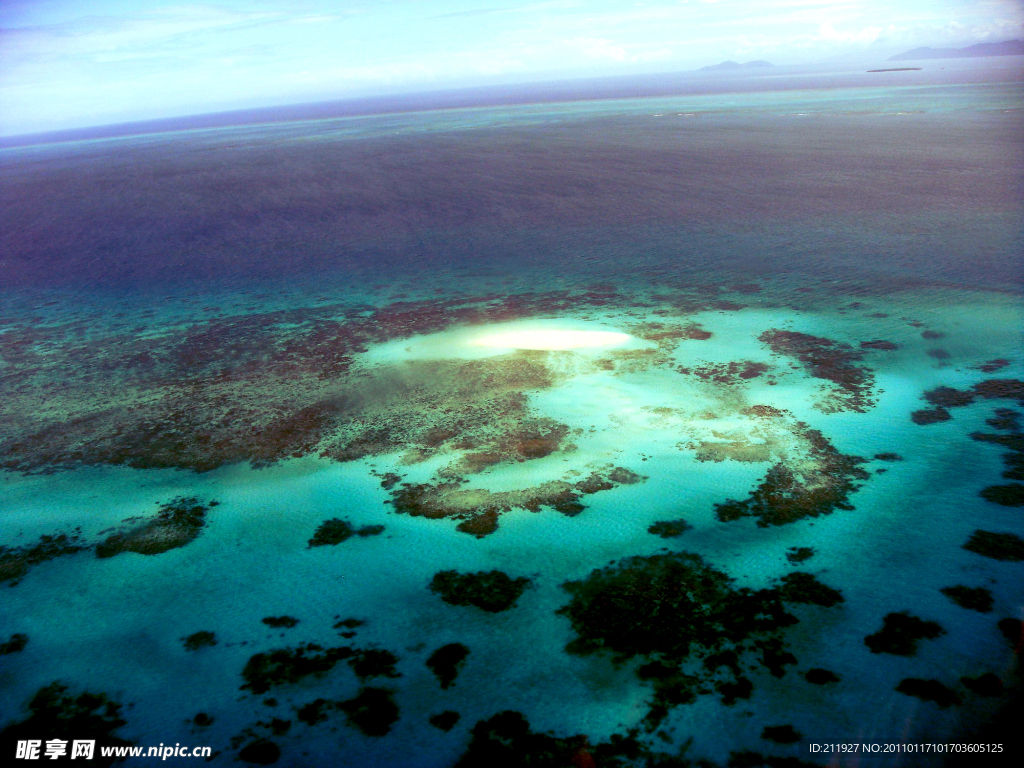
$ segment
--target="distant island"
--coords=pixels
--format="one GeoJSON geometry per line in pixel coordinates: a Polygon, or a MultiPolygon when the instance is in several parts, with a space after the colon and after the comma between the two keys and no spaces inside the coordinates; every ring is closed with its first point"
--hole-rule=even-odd
{"type": "Polygon", "coordinates": [[[730,71],[774,67],[770,62],[761,60],[742,63],[729,60],[718,64],[701,67],[698,71],[730,71]]]}
{"type": "Polygon", "coordinates": [[[960,58],[969,58],[1014,55],[1024,55],[1024,40],[1012,40],[996,43],[981,43],[962,48],[937,48],[921,47],[891,57],[886,61],[895,61],[929,59],[960,58]]]}
{"type": "Polygon", "coordinates": [[[923,68],[919,67],[904,67],[900,68],[896,68],[878,69],[868,70],[867,73],[886,72],[913,71],[919,71],[923,68]]]}

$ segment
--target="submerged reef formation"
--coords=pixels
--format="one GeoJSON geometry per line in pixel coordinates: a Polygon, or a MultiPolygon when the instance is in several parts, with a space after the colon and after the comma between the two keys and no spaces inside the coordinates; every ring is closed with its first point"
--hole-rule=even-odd
{"type": "Polygon", "coordinates": [[[465,488],[457,481],[437,483],[405,484],[393,490],[391,502],[396,513],[435,519],[452,518],[461,520],[457,530],[481,537],[497,530],[499,516],[516,508],[538,513],[543,505],[569,516],[575,516],[585,509],[580,500],[584,495],[644,481],[644,477],[622,467],[611,467],[591,473],[585,480],[572,483],[562,480],[549,481],[540,485],[519,490],[495,492],[480,488],[465,488]]]}
{"type": "Polygon", "coordinates": [[[513,579],[502,571],[494,570],[488,572],[462,573],[452,570],[435,573],[429,586],[430,590],[438,595],[447,603],[457,606],[472,606],[491,613],[502,612],[512,607],[522,594],[532,583],[526,576],[513,579]]]}
{"type": "Polygon", "coordinates": [[[647,531],[652,534],[657,535],[663,538],[675,538],[680,536],[686,531],[693,527],[683,519],[674,520],[658,521],[649,526],[647,531]]]}
{"type": "Polygon", "coordinates": [[[889,613],[883,619],[883,627],[875,633],[864,637],[864,643],[874,654],[885,653],[904,656],[912,656],[916,654],[918,641],[924,639],[935,639],[945,634],[945,630],[936,622],[923,620],[907,612],[889,613]]]}
{"type": "Polygon", "coordinates": [[[426,666],[434,673],[438,680],[442,689],[446,689],[453,685],[470,652],[468,647],[460,643],[449,643],[439,648],[433,652],[426,662],[426,666]]]}
{"type": "Polygon", "coordinates": [[[585,734],[563,737],[534,731],[526,717],[518,711],[505,710],[475,724],[471,731],[471,739],[466,751],[455,765],[455,768],[492,768],[496,766],[528,765],[532,768],[563,768],[567,766],[614,768],[629,768],[636,765],[662,766],[689,765],[689,761],[676,761],[682,756],[656,752],[638,738],[637,731],[627,731],[626,735],[614,734],[606,741],[593,744],[585,734]]]}
{"type": "Polygon", "coordinates": [[[939,591],[962,608],[973,610],[983,613],[991,613],[993,606],[993,597],[990,591],[983,587],[968,587],[961,584],[943,588],[939,591]]]}
{"type": "Polygon", "coordinates": [[[78,533],[71,534],[42,535],[37,543],[31,546],[10,548],[0,545],[0,583],[9,582],[11,587],[17,585],[33,566],[61,557],[74,554],[88,548],[88,544],[84,542],[78,533]]]}
{"type": "Polygon", "coordinates": [[[27,634],[21,633],[13,633],[8,640],[0,643],[0,655],[6,655],[21,652],[27,645],[29,638],[27,634]]]}
{"type": "Polygon", "coordinates": [[[184,647],[186,651],[196,651],[202,648],[215,646],[217,643],[215,633],[211,631],[199,631],[181,639],[184,647]]]}
{"type": "Polygon", "coordinates": [[[1024,561],[1024,539],[1010,532],[995,532],[978,529],[974,531],[967,543],[963,544],[964,549],[989,558],[1002,561],[1024,561]]]}
{"type": "Polygon", "coordinates": [[[905,678],[897,685],[895,690],[901,693],[918,698],[924,701],[932,701],[941,708],[946,708],[952,705],[959,705],[961,701],[960,697],[952,690],[938,681],[933,679],[905,678]]]}
{"type": "MultiPolygon", "coordinates": [[[[758,339],[770,348],[776,355],[792,357],[802,364],[810,375],[833,384],[827,396],[818,403],[818,408],[826,413],[836,413],[844,411],[866,412],[877,403],[873,392],[874,374],[866,367],[858,365],[865,355],[865,351],[856,349],[844,343],[799,332],[771,329],[761,334],[758,339]]],[[[870,343],[865,349],[879,349],[870,343]]]]}
{"type": "MultiPolygon", "coordinates": [[[[104,746],[130,746],[133,742],[117,735],[117,731],[128,724],[122,715],[122,705],[103,694],[84,692],[75,694],[65,685],[56,681],[38,690],[28,704],[29,716],[23,720],[9,724],[0,733],[0,741],[13,749],[17,741],[34,740],[41,742],[57,739],[64,740],[69,745],[75,740],[93,740],[104,746]]],[[[102,756],[98,748],[90,765],[111,766],[118,758],[102,756]]]]}
{"type": "Polygon", "coordinates": [[[558,613],[567,617],[577,637],[566,646],[567,652],[579,655],[608,654],[617,665],[637,657],[647,660],[636,671],[640,679],[650,682],[655,692],[644,726],[650,733],[663,721],[672,707],[694,701],[697,696],[716,690],[726,704],[751,696],[752,682],[741,673],[746,654],[757,654],[759,663],[779,678],[785,674],[785,667],[798,661],[786,648],[781,631],[799,621],[785,609],[785,602],[833,606],[844,601],[840,594],[806,573],[789,573],[776,588],[756,590],[734,587],[729,576],[705,564],[699,555],[685,552],[626,558],[594,571],[584,580],[562,584],[573,598],[558,613]]]}
{"type": "Polygon", "coordinates": [[[548,353],[521,351],[480,360],[450,361],[412,361],[400,368],[369,370],[355,361],[372,344],[463,326],[509,321],[623,301],[613,292],[555,292],[540,294],[495,295],[417,302],[397,302],[381,307],[330,305],[240,315],[197,323],[176,334],[139,336],[121,333],[85,341],[64,329],[12,328],[3,334],[0,354],[10,369],[0,381],[0,395],[19,415],[18,421],[6,420],[0,439],[0,466],[20,472],[44,472],[84,465],[110,464],[146,468],[183,468],[201,472],[239,461],[261,466],[295,456],[319,454],[343,461],[422,445],[428,452],[449,439],[437,436],[452,427],[450,405],[459,403],[459,420],[451,436],[455,441],[479,433],[500,434],[497,418],[516,420],[527,415],[521,392],[551,386],[554,374],[545,365],[548,353]],[[110,391],[118,391],[117,407],[110,404],[110,391]],[[59,356],[35,350],[60,348],[59,356]]]}
{"type": "Polygon", "coordinates": [[[368,687],[360,690],[359,694],[351,699],[338,703],[337,708],[344,712],[349,722],[368,736],[383,737],[389,733],[393,724],[398,720],[400,711],[393,699],[393,691],[375,687],[368,687]]]}
{"type": "MultiPolygon", "coordinates": [[[[676,370],[685,375],[692,375],[704,381],[731,386],[762,376],[771,368],[762,362],[749,361],[736,361],[725,364],[707,364],[691,368],[680,365],[676,370]]],[[[769,377],[769,382],[774,382],[775,378],[769,377]]]]}
{"type": "Polygon", "coordinates": [[[338,518],[332,518],[322,523],[316,530],[313,536],[308,542],[309,548],[334,545],[344,542],[353,536],[365,537],[378,535],[386,529],[383,525],[368,525],[355,529],[348,521],[338,518]]]}
{"type": "Polygon", "coordinates": [[[123,532],[114,533],[96,547],[96,556],[100,558],[112,557],[123,552],[133,552],[145,555],[155,555],[186,545],[198,536],[205,524],[205,518],[209,509],[218,505],[217,501],[203,503],[194,497],[180,497],[162,505],[156,516],[145,523],[123,532]]]}
{"type": "Polygon", "coordinates": [[[758,527],[788,524],[804,518],[828,514],[837,509],[853,509],[847,498],[860,486],[853,481],[867,479],[870,475],[859,466],[867,461],[861,457],[842,454],[818,431],[798,421],[792,429],[804,442],[804,454],[798,458],[793,457],[772,466],[764,479],[745,500],[730,500],[715,504],[718,519],[726,522],[749,516],[756,517],[758,527]]]}

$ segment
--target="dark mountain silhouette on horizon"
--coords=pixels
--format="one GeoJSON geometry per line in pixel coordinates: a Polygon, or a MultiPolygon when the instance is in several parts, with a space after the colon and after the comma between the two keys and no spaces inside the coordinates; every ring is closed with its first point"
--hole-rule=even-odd
{"type": "Polygon", "coordinates": [[[995,43],[981,43],[962,48],[938,48],[920,47],[891,57],[886,61],[895,61],[929,59],[986,57],[1012,55],[1024,55],[1024,40],[1011,40],[995,43]]]}
{"type": "Polygon", "coordinates": [[[741,63],[729,60],[718,64],[701,67],[698,71],[731,71],[745,69],[765,68],[774,66],[769,61],[760,60],[741,63]]]}

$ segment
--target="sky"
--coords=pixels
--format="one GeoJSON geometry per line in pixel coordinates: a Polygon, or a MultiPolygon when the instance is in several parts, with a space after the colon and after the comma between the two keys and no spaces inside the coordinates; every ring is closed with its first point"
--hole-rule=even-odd
{"type": "Polygon", "coordinates": [[[187,3],[164,0],[0,0],[0,136],[228,110],[500,83],[690,70],[727,60],[767,60],[778,65],[812,63],[859,55],[872,62],[917,46],[952,47],[1024,37],[1024,0],[547,0],[517,3],[513,0],[226,0],[208,3],[187,3]]]}

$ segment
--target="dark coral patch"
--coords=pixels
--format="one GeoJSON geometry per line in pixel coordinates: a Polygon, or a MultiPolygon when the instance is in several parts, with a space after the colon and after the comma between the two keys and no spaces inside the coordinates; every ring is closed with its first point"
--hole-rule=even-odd
{"type": "Polygon", "coordinates": [[[199,727],[206,727],[210,725],[214,722],[214,718],[207,713],[199,712],[192,719],[193,724],[199,727]]]}
{"type": "Polygon", "coordinates": [[[963,546],[967,550],[983,556],[1002,561],[1019,561],[1024,560],[1024,539],[1012,533],[1006,532],[994,532],[977,529],[963,546]]]}
{"type": "Polygon", "coordinates": [[[340,544],[353,536],[355,532],[350,524],[345,520],[338,518],[332,518],[322,523],[315,531],[313,537],[307,542],[310,548],[314,547],[340,544]]]}
{"type": "Polygon", "coordinates": [[[933,679],[905,678],[896,686],[895,690],[901,693],[918,698],[924,701],[931,701],[935,703],[941,708],[946,708],[952,705],[959,705],[961,701],[959,696],[952,690],[938,681],[933,679]]]}
{"type": "Polygon", "coordinates": [[[145,555],[154,555],[187,545],[199,535],[205,525],[207,512],[219,503],[215,501],[203,503],[194,497],[179,497],[163,505],[153,519],[138,527],[112,535],[96,546],[96,557],[109,558],[123,552],[133,552],[145,555]]]}
{"type": "Polygon", "coordinates": [[[917,642],[922,639],[935,639],[945,634],[945,630],[936,622],[923,620],[904,611],[897,613],[888,613],[883,620],[883,627],[877,632],[864,638],[864,642],[873,653],[886,653],[905,656],[914,656],[917,651],[917,642]]]}
{"type": "Polygon", "coordinates": [[[769,346],[776,354],[793,357],[802,363],[810,375],[830,382],[835,385],[832,397],[821,407],[826,412],[837,412],[847,410],[864,413],[876,403],[873,395],[874,375],[870,370],[858,364],[866,353],[843,343],[803,333],[773,329],[760,334],[759,340],[769,346]]]}
{"type": "MultiPolygon", "coordinates": [[[[13,747],[16,742],[26,740],[65,740],[70,744],[72,740],[94,740],[105,746],[129,746],[133,743],[115,735],[116,731],[127,724],[121,715],[121,703],[108,699],[106,695],[84,692],[76,695],[70,692],[67,686],[55,681],[37,691],[28,704],[30,715],[26,719],[10,724],[0,732],[0,741],[13,747]]],[[[89,765],[111,766],[117,759],[101,755],[97,748],[94,758],[96,762],[89,765]]]]}
{"type": "Polygon", "coordinates": [[[388,650],[372,648],[363,650],[357,650],[346,660],[358,678],[362,681],[372,677],[379,677],[396,678],[402,676],[394,669],[399,659],[388,650]]]}
{"type": "Polygon", "coordinates": [[[932,330],[926,330],[921,333],[922,338],[929,340],[936,340],[945,337],[945,334],[941,332],[932,330]]]}
{"type": "Polygon", "coordinates": [[[1007,617],[1000,620],[997,625],[1000,632],[1014,650],[1024,648],[1024,622],[1017,618],[1011,617],[1007,617]]]}
{"type": "Polygon", "coordinates": [[[573,518],[585,509],[580,500],[583,496],[611,489],[619,485],[627,485],[643,482],[647,478],[622,467],[615,467],[605,470],[592,472],[588,477],[571,484],[565,481],[550,481],[537,486],[517,490],[493,492],[483,489],[464,489],[459,479],[435,484],[405,484],[394,490],[390,502],[396,513],[433,519],[455,518],[462,521],[456,530],[482,537],[497,530],[499,515],[517,508],[537,513],[544,505],[573,518]]]}
{"type": "Polygon", "coordinates": [[[429,719],[430,724],[442,731],[447,732],[451,730],[461,719],[459,713],[451,710],[447,710],[431,716],[429,719]]]}
{"type": "Polygon", "coordinates": [[[438,680],[442,689],[447,689],[454,683],[469,654],[469,648],[460,643],[452,643],[439,647],[426,661],[426,666],[434,673],[438,680]]]}
{"type": "Polygon", "coordinates": [[[780,744],[792,744],[799,741],[804,737],[791,725],[783,725],[779,726],[767,726],[762,730],[761,738],[767,740],[780,744]]]}
{"type": "Polygon", "coordinates": [[[793,603],[811,604],[826,607],[831,607],[846,601],[840,592],[818,581],[813,575],[802,572],[793,572],[782,577],[779,591],[783,600],[793,603]]]}
{"type": "Polygon", "coordinates": [[[952,418],[949,412],[945,408],[939,407],[918,410],[911,413],[911,419],[915,424],[922,425],[928,425],[947,421],[952,418]]]}
{"type": "Polygon", "coordinates": [[[238,752],[238,759],[252,764],[265,765],[275,764],[280,758],[281,753],[279,747],[274,743],[268,740],[260,739],[249,744],[238,752]]]}
{"type": "Polygon", "coordinates": [[[573,598],[557,612],[568,618],[576,636],[565,649],[576,655],[609,654],[616,665],[637,657],[651,660],[638,668],[637,676],[652,684],[654,695],[643,724],[648,733],[658,727],[672,707],[691,702],[714,687],[727,705],[750,695],[753,685],[740,674],[744,655],[757,653],[756,660],[777,676],[785,675],[785,667],[798,662],[786,649],[780,631],[798,622],[785,608],[786,592],[799,601],[831,603],[835,595],[825,594],[798,579],[774,589],[733,588],[731,577],[706,565],[698,555],[686,552],[627,558],[591,572],[585,580],[562,584],[573,598]],[[690,658],[701,661],[700,668],[689,664],[690,658]]]}
{"type": "Polygon", "coordinates": [[[996,485],[985,487],[978,494],[986,500],[1003,506],[1016,507],[1024,506],[1024,484],[1018,483],[1009,483],[1011,484],[996,485]]]}
{"type": "Polygon", "coordinates": [[[1019,405],[1024,406],[1024,382],[1016,379],[989,379],[976,384],[972,388],[977,395],[986,399],[1009,399],[1018,401],[1019,405]]]}
{"type": "Polygon", "coordinates": [[[691,368],[679,366],[676,370],[685,375],[693,375],[703,380],[725,385],[734,385],[746,380],[758,378],[768,371],[771,366],[750,360],[718,364],[708,364],[691,368]]]}
{"type": "Polygon", "coordinates": [[[268,626],[274,628],[294,628],[299,622],[299,620],[290,616],[280,616],[278,617],[264,617],[261,621],[268,626]]]}
{"type": "Polygon", "coordinates": [[[807,547],[791,547],[786,553],[786,558],[789,563],[794,564],[798,564],[803,562],[812,557],[815,553],[813,548],[807,547]]]}
{"type": "Polygon", "coordinates": [[[984,697],[997,697],[1002,695],[1004,691],[1004,686],[1001,679],[993,673],[986,673],[976,677],[971,677],[965,676],[960,678],[961,683],[969,690],[978,695],[984,697]]]}
{"type": "Polygon", "coordinates": [[[74,534],[42,535],[37,543],[29,547],[9,548],[0,545],[0,583],[11,581],[11,586],[18,584],[31,567],[50,560],[76,553],[86,548],[78,533],[74,534]]]}
{"type": "Polygon", "coordinates": [[[875,454],[873,458],[877,460],[884,461],[892,462],[897,461],[903,461],[902,456],[896,453],[892,452],[883,452],[881,453],[875,454]]]}
{"type": "Polygon", "coordinates": [[[941,386],[924,393],[925,400],[934,406],[948,408],[968,406],[974,401],[975,396],[972,392],[959,390],[949,387],[941,386]]]}
{"type": "Polygon", "coordinates": [[[320,722],[326,721],[328,717],[326,710],[333,708],[335,704],[323,698],[318,699],[296,708],[296,716],[299,721],[311,726],[315,725],[320,722]]]}
{"type": "Polygon", "coordinates": [[[667,658],[685,659],[694,645],[709,649],[718,648],[724,641],[741,639],[752,633],[769,631],[795,623],[796,619],[786,613],[777,594],[766,590],[754,593],[747,589],[734,590],[725,574],[705,565],[699,556],[691,553],[674,553],[647,557],[632,557],[593,572],[583,581],[569,581],[562,586],[574,596],[569,604],[557,612],[568,617],[578,637],[567,646],[568,652],[584,655],[608,651],[620,662],[638,655],[659,654],[667,658]]]}
{"type": "Polygon", "coordinates": [[[1001,430],[1005,430],[1016,433],[1020,431],[1020,413],[1008,408],[997,408],[994,412],[994,416],[986,420],[987,424],[995,429],[1001,430]]]}
{"type": "Polygon", "coordinates": [[[210,631],[199,631],[182,639],[185,649],[189,651],[195,651],[205,647],[211,647],[217,644],[215,633],[210,631]]]}
{"type": "Polygon", "coordinates": [[[822,685],[840,682],[840,678],[833,672],[829,670],[821,668],[812,668],[807,671],[804,676],[808,683],[818,685],[822,685]]]}
{"type": "Polygon", "coordinates": [[[430,590],[439,595],[447,603],[458,606],[473,606],[485,611],[494,613],[505,611],[512,607],[524,591],[532,583],[530,579],[523,577],[513,579],[503,572],[497,570],[461,574],[454,570],[437,572],[431,581],[430,590]]]}
{"type": "Polygon", "coordinates": [[[886,350],[889,351],[898,349],[898,345],[892,342],[881,340],[872,340],[868,341],[860,342],[860,347],[864,349],[886,350]]]}
{"type": "Polygon", "coordinates": [[[632,730],[625,736],[614,734],[607,741],[592,745],[586,736],[557,737],[551,734],[534,732],[526,718],[517,711],[506,710],[474,724],[467,750],[456,764],[454,768],[494,768],[498,766],[530,766],[534,768],[564,768],[568,766],[620,768],[637,765],[666,767],[678,764],[672,756],[653,752],[639,740],[632,730]]]}
{"type": "Polygon", "coordinates": [[[961,607],[983,613],[991,612],[993,605],[993,598],[991,592],[983,587],[973,588],[961,585],[950,586],[939,590],[955,603],[961,607]]]}
{"type": "Polygon", "coordinates": [[[382,737],[391,731],[391,726],[398,720],[400,712],[392,697],[392,691],[371,687],[361,689],[356,697],[338,704],[338,708],[345,712],[349,722],[357,727],[367,736],[382,737]]]}
{"type": "Polygon", "coordinates": [[[998,358],[987,362],[981,365],[977,366],[977,369],[986,373],[991,373],[999,370],[1009,365],[1011,361],[1007,359],[998,358]]]}
{"type": "Polygon", "coordinates": [[[657,535],[663,538],[672,538],[680,536],[692,526],[682,519],[666,521],[658,521],[649,526],[647,531],[652,534],[657,535]]]}
{"type": "Polygon", "coordinates": [[[859,487],[852,481],[867,479],[870,475],[858,466],[866,462],[862,457],[840,454],[819,431],[811,429],[803,422],[797,422],[795,431],[808,441],[810,462],[798,473],[781,463],[772,466],[761,484],[755,488],[748,499],[740,501],[732,500],[715,504],[718,519],[727,522],[747,516],[755,516],[759,527],[791,523],[803,518],[829,514],[835,509],[852,509],[847,497],[859,487]]]}
{"type": "Polygon", "coordinates": [[[255,694],[265,693],[275,686],[294,683],[308,676],[320,677],[328,672],[340,661],[351,657],[354,652],[350,647],[326,648],[310,643],[292,648],[278,649],[253,655],[246,664],[241,674],[245,682],[239,689],[248,690],[255,694]]]}
{"type": "Polygon", "coordinates": [[[29,638],[27,634],[21,633],[15,633],[6,641],[0,643],[0,655],[14,654],[22,651],[27,645],[29,638]]]}

